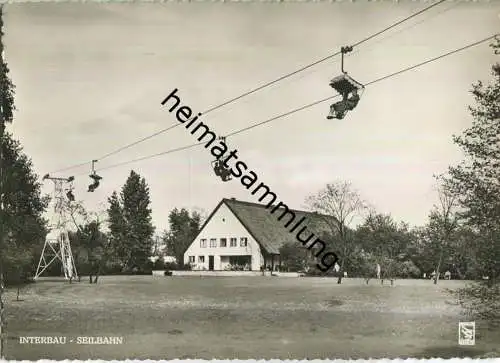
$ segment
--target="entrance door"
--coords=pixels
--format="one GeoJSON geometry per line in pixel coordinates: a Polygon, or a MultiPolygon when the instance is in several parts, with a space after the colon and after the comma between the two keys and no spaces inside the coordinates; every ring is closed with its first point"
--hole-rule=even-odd
{"type": "Polygon", "coordinates": [[[212,271],[214,270],[214,256],[209,256],[209,270],[212,271]]]}

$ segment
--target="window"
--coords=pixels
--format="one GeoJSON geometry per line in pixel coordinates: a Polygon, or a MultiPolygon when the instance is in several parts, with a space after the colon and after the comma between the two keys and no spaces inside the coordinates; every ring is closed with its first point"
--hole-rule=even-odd
{"type": "Polygon", "coordinates": [[[204,263],[205,262],[205,258],[204,257],[206,256],[199,256],[198,260],[200,264],[201,263],[204,263]]]}
{"type": "Polygon", "coordinates": [[[237,238],[230,238],[230,247],[236,247],[237,245],[237,238]]]}
{"type": "Polygon", "coordinates": [[[210,239],[210,247],[217,247],[216,240],[217,239],[214,238],[210,239]]]}
{"type": "Polygon", "coordinates": [[[195,261],[195,256],[189,256],[189,263],[194,263],[195,261]]]}
{"type": "Polygon", "coordinates": [[[242,247],[246,247],[247,245],[247,239],[246,237],[242,237],[240,240],[240,246],[242,247]]]}
{"type": "Polygon", "coordinates": [[[227,247],[227,238],[221,238],[220,241],[220,247],[227,247]]]}
{"type": "Polygon", "coordinates": [[[201,239],[200,242],[200,247],[202,248],[206,248],[207,246],[207,240],[205,239],[201,239]]]}

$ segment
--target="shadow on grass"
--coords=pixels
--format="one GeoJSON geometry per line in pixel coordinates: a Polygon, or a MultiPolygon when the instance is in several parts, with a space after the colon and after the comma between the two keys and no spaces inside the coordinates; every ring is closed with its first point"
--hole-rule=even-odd
{"type": "Polygon", "coordinates": [[[423,359],[440,358],[444,359],[459,358],[478,358],[488,353],[487,351],[475,348],[469,347],[455,347],[445,346],[441,347],[437,346],[438,347],[431,347],[427,348],[423,351],[412,356],[412,358],[423,359]]]}
{"type": "Polygon", "coordinates": [[[338,299],[331,299],[326,301],[327,306],[333,307],[338,306],[344,305],[344,302],[338,299]]]}
{"type": "Polygon", "coordinates": [[[172,329],[174,330],[170,330],[169,329],[168,334],[172,335],[176,335],[183,334],[183,331],[176,329],[172,329]]]}

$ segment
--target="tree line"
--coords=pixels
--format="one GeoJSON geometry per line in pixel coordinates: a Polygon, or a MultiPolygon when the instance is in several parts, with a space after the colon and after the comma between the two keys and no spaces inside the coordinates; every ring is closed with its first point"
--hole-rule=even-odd
{"type": "MultiPolygon", "coordinates": [[[[99,276],[103,274],[151,274],[152,269],[175,268],[183,268],[183,254],[199,231],[202,220],[202,214],[197,211],[190,212],[184,208],[171,210],[168,217],[169,228],[163,231],[161,238],[163,248],[159,250],[154,248],[156,243],[154,234],[155,230],[152,221],[150,203],[150,191],[145,179],[132,169],[119,194],[115,190],[108,199],[108,206],[106,210],[95,213],[87,212],[80,201],[67,204],[67,212],[77,230],[69,233],[76,268],[80,275],[88,275],[90,283],[97,283],[99,276]],[[162,259],[165,254],[174,256],[178,262],[165,266],[162,259]]],[[[48,274],[60,275],[61,264],[54,264],[48,274]]]]}
{"type": "MultiPolygon", "coordinates": [[[[457,279],[481,279],[487,272],[481,267],[472,247],[479,235],[468,225],[459,223],[459,200],[441,187],[437,190],[439,201],[430,212],[427,223],[423,226],[410,227],[408,223],[395,220],[391,215],[378,212],[361,198],[349,182],[338,181],[327,185],[323,190],[307,198],[307,203],[313,211],[336,218],[338,222],[331,225],[331,229],[324,232],[323,238],[336,247],[342,257],[337,270],[331,269],[327,274],[339,276],[339,284],[345,271],[352,277],[363,277],[370,279],[376,276],[377,265],[381,266],[381,277],[386,279],[403,278],[420,278],[433,276],[435,284],[445,271],[449,271],[457,279]],[[356,227],[349,227],[355,217],[362,220],[356,227]],[[442,274],[432,274],[433,270],[442,274]]],[[[285,269],[291,271],[303,271],[315,275],[324,275],[314,268],[315,262],[310,254],[302,253],[303,247],[292,241],[281,248],[281,258],[285,269]]]]}

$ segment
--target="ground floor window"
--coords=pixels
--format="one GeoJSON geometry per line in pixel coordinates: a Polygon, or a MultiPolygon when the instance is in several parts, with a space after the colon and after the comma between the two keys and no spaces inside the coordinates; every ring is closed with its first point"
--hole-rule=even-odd
{"type": "Polygon", "coordinates": [[[250,271],[251,269],[251,256],[249,255],[247,256],[229,256],[229,262],[228,269],[231,270],[242,270],[250,271]]]}
{"type": "Polygon", "coordinates": [[[195,261],[195,256],[189,256],[189,263],[194,263],[195,261]]]}
{"type": "Polygon", "coordinates": [[[199,256],[199,263],[204,263],[205,261],[205,256],[199,256]]]}

